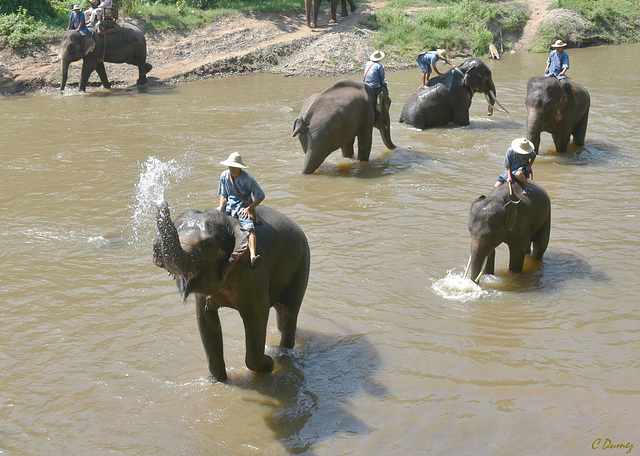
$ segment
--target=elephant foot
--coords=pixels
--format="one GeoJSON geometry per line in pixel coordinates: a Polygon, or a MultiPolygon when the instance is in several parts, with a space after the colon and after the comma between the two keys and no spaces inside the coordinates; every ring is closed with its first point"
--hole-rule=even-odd
{"type": "Polygon", "coordinates": [[[336,21],[332,19],[333,20],[330,20],[328,24],[331,25],[338,25],[337,21],[336,21]]]}
{"type": "Polygon", "coordinates": [[[258,366],[248,362],[246,364],[248,368],[256,372],[269,373],[273,371],[274,366],[274,362],[271,357],[267,355],[262,355],[262,365],[258,366]]]}
{"type": "Polygon", "coordinates": [[[225,370],[224,369],[220,372],[216,372],[218,373],[211,372],[212,377],[217,381],[220,382],[224,383],[228,381],[228,378],[225,370]]]}
{"type": "Polygon", "coordinates": [[[138,85],[142,85],[147,83],[147,78],[142,78],[144,79],[138,79],[136,83],[138,85]]]}

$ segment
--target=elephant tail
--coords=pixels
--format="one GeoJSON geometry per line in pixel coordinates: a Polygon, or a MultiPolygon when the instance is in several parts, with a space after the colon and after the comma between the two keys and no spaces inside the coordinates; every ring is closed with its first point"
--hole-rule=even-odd
{"type": "Polygon", "coordinates": [[[307,130],[308,126],[308,125],[302,117],[300,117],[295,120],[292,136],[294,137],[302,133],[307,130]]]}

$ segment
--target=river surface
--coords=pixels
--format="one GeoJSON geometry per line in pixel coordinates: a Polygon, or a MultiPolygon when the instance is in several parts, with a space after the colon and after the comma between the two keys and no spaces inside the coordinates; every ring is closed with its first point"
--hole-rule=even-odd
{"type": "Polygon", "coordinates": [[[557,155],[550,135],[544,132],[533,176],[552,199],[551,241],[542,262],[526,261],[523,274],[509,274],[507,246],[497,248],[496,273],[476,285],[463,277],[470,250],[468,211],[475,198],[491,191],[510,141],[525,134],[525,96],[527,79],[544,71],[546,55],[521,53],[486,63],[492,68],[499,100],[511,112],[487,118],[484,97],[473,98],[471,126],[418,131],[397,123],[402,106],[421,79],[419,70],[387,74],[392,100],[392,137],[399,150],[387,151],[375,130],[370,163],[361,164],[334,153],[312,176],[301,175],[302,150],[290,131],[304,99],[334,82],[332,78],[287,78],[277,75],[234,77],[145,90],[117,89],[6,97],[0,99],[0,270],[0,454],[17,455],[287,455],[445,455],[611,455],[640,453],[640,319],[638,299],[640,90],[640,44],[570,50],[570,76],[590,90],[592,103],[585,145],[557,155]],[[174,281],[151,262],[155,202],[165,197],[175,215],[188,208],[214,209],[221,161],[238,150],[268,196],[264,203],[292,217],[308,235],[312,256],[311,277],[299,318],[296,348],[281,351],[273,312],[268,326],[267,352],[277,360],[273,375],[255,375],[244,366],[244,334],[239,314],[229,309],[221,310],[229,383],[211,381],[196,322],[193,296],[182,304],[174,281]]]}

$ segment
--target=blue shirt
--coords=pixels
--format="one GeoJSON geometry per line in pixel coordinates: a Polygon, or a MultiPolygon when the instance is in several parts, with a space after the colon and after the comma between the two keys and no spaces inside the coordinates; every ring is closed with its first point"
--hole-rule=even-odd
{"type": "Polygon", "coordinates": [[[384,67],[378,62],[368,61],[365,66],[365,73],[364,82],[371,86],[373,88],[379,88],[384,85],[385,87],[386,85],[384,67]]]}
{"type": "MultiPolygon", "coordinates": [[[[218,190],[218,194],[228,199],[224,209],[226,213],[230,213],[233,217],[238,217],[239,213],[245,206],[243,200],[238,195],[231,180],[229,170],[226,170],[221,173],[218,190]]],[[[265,194],[255,180],[250,174],[243,170],[240,176],[235,180],[235,184],[245,200],[250,201],[253,194],[253,199],[257,200],[265,196],[265,194]]]]}
{"type": "Polygon", "coordinates": [[[88,35],[89,33],[85,23],[85,18],[84,13],[80,12],[76,14],[75,10],[71,12],[69,19],[71,23],[72,30],[77,30],[80,25],[80,32],[84,35],[88,35]]]}
{"type": "MultiPolygon", "coordinates": [[[[554,75],[557,76],[561,72],[563,68],[569,68],[569,57],[567,53],[563,51],[562,53],[558,54],[556,50],[552,51],[547,60],[547,64],[549,64],[549,72],[544,75],[547,77],[554,75]]],[[[565,78],[564,74],[561,78],[565,78]]]]}
{"type": "Polygon", "coordinates": [[[439,57],[436,51],[429,51],[418,55],[416,60],[418,63],[420,68],[423,73],[430,73],[433,65],[434,67],[437,62],[439,57]]]}
{"type": "Polygon", "coordinates": [[[510,169],[513,176],[521,168],[525,169],[527,164],[536,157],[536,153],[532,152],[526,155],[521,155],[511,148],[509,148],[506,153],[503,163],[504,168],[510,169]]]}

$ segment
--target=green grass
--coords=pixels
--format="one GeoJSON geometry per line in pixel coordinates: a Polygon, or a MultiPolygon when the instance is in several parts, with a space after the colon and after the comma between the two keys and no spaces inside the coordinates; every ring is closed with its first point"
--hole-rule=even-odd
{"type": "Polygon", "coordinates": [[[376,12],[375,20],[370,19],[362,24],[378,30],[374,45],[377,47],[387,49],[404,58],[417,55],[421,51],[439,48],[452,49],[470,49],[474,55],[486,55],[489,50],[489,45],[496,40],[489,27],[499,30],[502,23],[502,29],[521,29],[530,15],[527,5],[519,2],[499,3],[483,0],[444,0],[437,2],[413,0],[394,0],[376,12]],[[415,9],[411,14],[406,13],[409,8],[415,9]]]}

